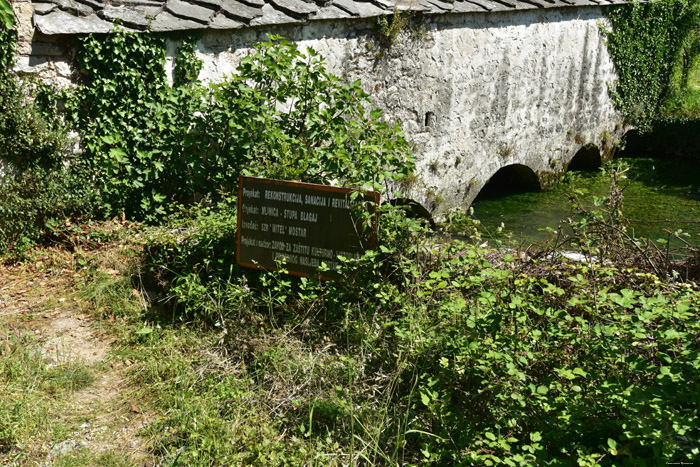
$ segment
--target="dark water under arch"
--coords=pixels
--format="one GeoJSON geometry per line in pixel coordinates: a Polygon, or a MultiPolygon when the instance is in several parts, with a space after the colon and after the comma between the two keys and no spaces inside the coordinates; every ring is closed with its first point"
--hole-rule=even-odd
{"type": "MultiPolygon", "coordinates": [[[[582,199],[586,207],[593,208],[595,197],[606,197],[610,187],[610,176],[608,172],[617,164],[622,163],[630,169],[626,172],[627,179],[622,182],[624,189],[623,214],[634,221],[630,224],[636,235],[654,239],[667,238],[664,228],[674,231],[681,229],[689,234],[688,242],[700,247],[700,162],[672,159],[624,157],[613,161],[601,170],[577,171],[569,172],[563,181],[548,191],[515,193],[499,196],[492,194],[478,197],[473,204],[475,218],[480,220],[484,226],[494,230],[503,223],[506,229],[513,232],[515,238],[527,243],[543,240],[549,235],[541,229],[548,227],[556,228],[560,220],[571,215],[571,205],[567,193],[578,190],[583,192],[582,199]],[[671,220],[678,222],[661,222],[671,220]]],[[[674,246],[680,246],[680,242],[676,241],[674,246]]]]}

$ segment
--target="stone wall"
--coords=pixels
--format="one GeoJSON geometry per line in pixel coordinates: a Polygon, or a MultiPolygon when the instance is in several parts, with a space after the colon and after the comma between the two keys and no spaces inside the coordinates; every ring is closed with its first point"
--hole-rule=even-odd
{"type": "MultiPolygon", "coordinates": [[[[418,175],[410,188],[410,196],[439,217],[453,207],[467,207],[487,181],[502,167],[519,163],[532,169],[544,187],[556,180],[579,149],[588,144],[604,147],[618,140],[622,131],[621,116],[613,107],[607,87],[616,77],[597,23],[604,17],[602,8],[586,6],[538,10],[425,16],[404,32],[390,48],[379,45],[375,19],[310,22],[306,24],[204,32],[197,51],[205,63],[200,78],[205,81],[219,80],[232,72],[254,44],[273,32],[319,52],[326,58],[331,71],[350,80],[360,79],[376,105],[385,110],[387,119],[400,121],[418,159],[418,175]]],[[[59,40],[54,50],[49,40],[38,55],[34,47],[21,46],[20,70],[37,72],[47,79],[70,80],[69,57],[59,55],[70,48],[59,40]]],[[[177,42],[169,42],[169,56],[173,57],[177,42]]],[[[34,34],[33,45],[45,39],[34,34]]],[[[16,10],[30,4],[15,3],[16,10]]]]}
{"type": "Polygon", "coordinates": [[[34,27],[32,18],[35,6],[30,0],[11,0],[13,9],[18,23],[18,39],[17,46],[19,56],[16,61],[15,70],[21,74],[33,75],[44,81],[51,82],[64,86],[70,86],[72,82],[71,52],[73,41],[71,36],[48,36],[43,34],[34,27]]]}

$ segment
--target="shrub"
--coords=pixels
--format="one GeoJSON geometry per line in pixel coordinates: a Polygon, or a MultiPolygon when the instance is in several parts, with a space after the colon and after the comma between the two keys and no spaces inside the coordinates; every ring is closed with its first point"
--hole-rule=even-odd
{"type": "Polygon", "coordinates": [[[5,253],[21,253],[51,230],[50,225],[57,226],[72,216],[86,215],[92,213],[97,205],[97,194],[91,187],[90,179],[83,171],[78,159],[67,155],[67,130],[57,110],[56,92],[49,87],[35,84],[19,79],[10,69],[13,63],[15,31],[0,27],[0,45],[10,52],[0,57],[0,200],[0,248],[5,253]]]}
{"type": "Polygon", "coordinates": [[[36,166],[14,175],[7,176],[0,186],[0,249],[11,254],[20,255],[35,243],[49,239],[77,217],[92,215],[97,209],[99,199],[98,195],[85,176],[73,167],[62,167],[48,169],[36,166]]]}

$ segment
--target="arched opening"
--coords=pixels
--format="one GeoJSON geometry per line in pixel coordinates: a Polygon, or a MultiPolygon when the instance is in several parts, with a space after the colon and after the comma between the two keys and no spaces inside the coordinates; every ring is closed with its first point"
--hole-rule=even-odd
{"type": "Polygon", "coordinates": [[[510,194],[531,191],[539,191],[541,187],[539,180],[534,171],[525,165],[518,164],[514,164],[502,168],[495,173],[488,181],[480,191],[475,200],[496,198],[510,194]]]}
{"type": "Polygon", "coordinates": [[[390,205],[404,207],[406,211],[406,215],[411,218],[425,220],[433,228],[435,227],[435,223],[430,212],[418,202],[408,198],[396,198],[390,201],[390,205]]]}
{"type": "Polygon", "coordinates": [[[571,161],[568,166],[568,170],[579,171],[587,171],[596,169],[602,165],[602,160],[600,151],[597,146],[590,144],[580,148],[571,161]]]}

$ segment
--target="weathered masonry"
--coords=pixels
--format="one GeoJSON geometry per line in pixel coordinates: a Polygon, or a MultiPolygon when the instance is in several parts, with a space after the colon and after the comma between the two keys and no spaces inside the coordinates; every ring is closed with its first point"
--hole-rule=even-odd
{"type": "MultiPolygon", "coordinates": [[[[564,172],[576,154],[588,159],[600,159],[623,132],[621,115],[614,109],[608,90],[616,75],[598,26],[607,7],[620,1],[594,0],[373,0],[165,0],[53,0],[44,4],[16,0],[13,5],[21,24],[18,70],[69,85],[73,77],[70,57],[74,34],[110,33],[116,21],[129,30],[163,32],[202,29],[197,51],[205,63],[200,79],[213,81],[231,73],[253,44],[272,32],[322,53],[333,72],[350,80],[361,79],[376,105],[385,109],[388,120],[399,119],[418,158],[418,175],[408,188],[411,197],[438,216],[454,206],[467,207],[490,178],[499,171],[521,181],[529,179],[533,185],[546,186],[564,172]],[[415,16],[391,47],[381,42],[377,32],[377,17],[410,12],[415,16]]],[[[173,39],[168,48],[174,54],[177,44],[173,39]]]]}

